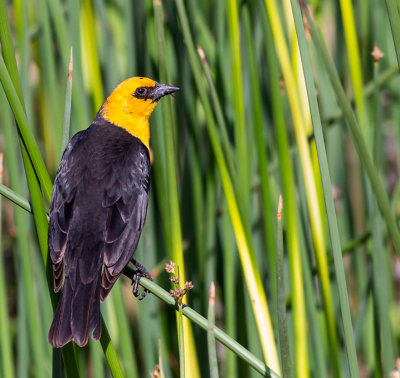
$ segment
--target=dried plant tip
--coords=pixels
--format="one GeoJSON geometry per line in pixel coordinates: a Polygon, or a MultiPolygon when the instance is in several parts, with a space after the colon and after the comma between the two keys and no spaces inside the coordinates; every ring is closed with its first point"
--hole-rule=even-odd
{"type": "Polygon", "coordinates": [[[150,374],[151,378],[160,378],[161,376],[160,366],[157,364],[156,363],[155,368],[152,372],[151,370],[150,374]]]}
{"type": "Polygon", "coordinates": [[[171,282],[177,285],[179,284],[179,281],[177,277],[175,276],[171,276],[170,278],[171,282]]]}
{"type": "Polygon", "coordinates": [[[308,12],[312,20],[314,20],[313,14],[313,10],[312,6],[306,4],[306,1],[299,0],[299,4],[302,9],[302,16],[304,28],[305,36],[307,40],[310,40],[311,39],[311,35],[310,28],[306,14],[308,12]]]}
{"type": "Polygon", "coordinates": [[[395,370],[391,371],[389,375],[390,378],[400,378],[400,357],[397,357],[395,361],[395,370]]]}
{"type": "Polygon", "coordinates": [[[302,16],[304,28],[305,36],[307,40],[310,40],[311,38],[310,28],[308,22],[308,21],[304,13],[303,12],[302,16]]]}
{"type": "Polygon", "coordinates": [[[374,44],[374,48],[371,54],[374,60],[374,63],[378,63],[380,59],[382,59],[384,56],[383,52],[379,49],[376,42],[374,44]]]}
{"type": "Polygon", "coordinates": [[[193,289],[194,285],[193,286],[192,281],[187,281],[186,280],[184,289],[188,291],[192,289],[193,289]]]}
{"type": "Polygon", "coordinates": [[[198,45],[197,48],[198,53],[202,61],[205,62],[206,60],[205,54],[203,49],[202,49],[200,45],[198,45]]]}
{"type": "Polygon", "coordinates": [[[280,195],[279,198],[278,202],[277,219],[280,220],[282,215],[283,203],[282,195],[280,195]]]}
{"type": "Polygon", "coordinates": [[[213,281],[212,281],[210,285],[209,292],[209,303],[212,304],[210,303],[215,303],[215,285],[213,281]]]}
{"type": "Polygon", "coordinates": [[[72,80],[73,66],[73,48],[71,45],[70,50],[70,59],[68,73],[68,80],[72,80]]]}
{"type": "Polygon", "coordinates": [[[0,153],[0,178],[2,177],[3,173],[3,153],[0,153]]]}
{"type": "Polygon", "coordinates": [[[174,273],[175,271],[175,263],[171,261],[169,263],[165,265],[165,270],[169,273],[174,273]]]}
{"type": "Polygon", "coordinates": [[[281,78],[279,82],[280,90],[281,95],[284,95],[286,90],[286,85],[284,80],[282,79],[281,78]]]}

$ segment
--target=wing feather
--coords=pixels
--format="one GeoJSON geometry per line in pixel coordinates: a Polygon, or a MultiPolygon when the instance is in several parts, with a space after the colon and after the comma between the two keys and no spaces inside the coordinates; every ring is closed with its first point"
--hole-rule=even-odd
{"type": "Polygon", "coordinates": [[[64,264],[63,260],[67,245],[69,229],[73,215],[75,193],[80,182],[80,177],[75,172],[80,170],[81,160],[76,158],[76,149],[78,149],[82,138],[86,133],[83,131],[76,134],[69,142],[63,154],[54,184],[53,189],[49,212],[50,213],[49,226],[49,249],[50,255],[53,265],[54,287],[55,292],[59,291],[62,285],[64,272],[64,264]]]}
{"type": "Polygon", "coordinates": [[[105,268],[103,274],[102,281],[101,300],[103,301],[108,294],[116,280],[131,259],[136,248],[143,228],[146,216],[149,196],[149,173],[150,165],[148,153],[146,149],[143,145],[134,145],[134,148],[128,152],[122,164],[113,167],[109,182],[113,183],[106,188],[103,205],[108,208],[108,216],[106,228],[106,233],[104,255],[104,260],[105,268]]]}

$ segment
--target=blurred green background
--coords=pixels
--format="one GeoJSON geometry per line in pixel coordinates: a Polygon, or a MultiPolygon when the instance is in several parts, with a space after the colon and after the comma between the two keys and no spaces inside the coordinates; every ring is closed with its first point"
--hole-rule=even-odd
{"type": "Polygon", "coordinates": [[[396,0],[310,1],[310,9],[294,0],[207,0],[203,1],[119,0],[0,0],[0,33],[2,57],[0,63],[0,150],[3,154],[1,193],[15,202],[0,196],[1,221],[0,260],[0,377],[82,376],[93,377],[112,376],[145,377],[159,365],[159,376],[254,377],[260,374],[305,377],[389,377],[400,351],[400,108],[399,103],[400,19],[396,0]],[[83,349],[71,345],[54,352],[46,340],[57,298],[52,292],[51,269],[47,261],[47,210],[53,181],[66,140],[88,126],[106,97],[120,81],[132,76],[144,76],[182,88],[173,98],[161,101],[151,118],[152,182],[148,217],[135,257],[152,272],[156,284],[142,283],[159,296],[172,286],[163,266],[171,260],[178,264],[182,280],[194,282],[185,302],[193,309],[179,334],[180,315],[164,300],[152,294],[140,303],[132,296],[130,280],[122,276],[102,307],[104,323],[101,342],[91,342],[83,349]],[[215,303],[209,306],[209,283],[215,282],[215,303]],[[375,42],[385,56],[371,55],[375,42]],[[67,77],[73,47],[72,83],[67,77]],[[277,215],[279,194],[283,199],[283,210],[277,215]],[[213,332],[214,324],[230,337],[213,332]],[[224,345],[214,341],[223,337],[224,345]]]}

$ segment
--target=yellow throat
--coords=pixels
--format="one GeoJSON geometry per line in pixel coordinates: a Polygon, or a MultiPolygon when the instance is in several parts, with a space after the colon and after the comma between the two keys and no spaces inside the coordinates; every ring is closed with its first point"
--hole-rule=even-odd
{"type": "Polygon", "coordinates": [[[107,99],[101,109],[101,114],[104,119],[115,125],[123,128],[135,137],[139,138],[144,145],[149,149],[150,132],[149,121],[149,117],[158,103],[150,98],[136,98],[134,95],[138,88],[152,88],[156,86],[156,82],[148,78],[134,77],[124,81],[117,86],[107,99]]]}

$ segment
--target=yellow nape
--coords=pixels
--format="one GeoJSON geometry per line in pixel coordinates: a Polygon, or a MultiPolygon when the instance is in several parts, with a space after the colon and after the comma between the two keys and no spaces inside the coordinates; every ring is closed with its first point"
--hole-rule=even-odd
{"type": "Polygon", "coordinates": [[[133,96],[137,88],[142,87],[155,87],[156,82],[150,79],[142,77],[132,77],[120,83],[110,95],[101,108],[101,114],[104,119],[115,125],[123,128],[136,137],[140,139],[145,146],[149,149],[150,130],[149,125],[149,117],[158,103],[149,99],[137,98],[133,96]]]}

